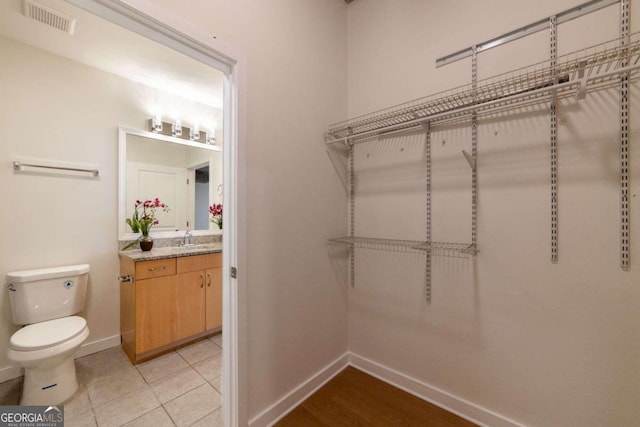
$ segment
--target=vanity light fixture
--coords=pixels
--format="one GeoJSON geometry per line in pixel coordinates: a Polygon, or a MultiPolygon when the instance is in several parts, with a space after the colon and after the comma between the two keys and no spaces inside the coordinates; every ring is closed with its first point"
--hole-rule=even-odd
{"type": "Polygon", "coordinates": [[[163,128],[163,124],[160,115],[155,115],[151,120],[151,128],[152,132],[162,132],[163,128]]]}
{"type": "Polygon", "coordinates": [[[200,139],[200,132],[199,127],[198,125],[194,125],[190,130],[190,140],[195,141],[201,140],[200,139]]]}
{"type": "Polygon", "coordinates": [[[205,142],[210,145],[214,145],[216,141],[215,134],[215,129],[212,128],[206,135],[206,137],[205,142]]]}
{"type": "Polygon", "coordinates": [[[182,127],[181,122],[180,120],[176,120],[174,124],[173,122],[171,129],[173,138],[174,137],[181,137],[182,135],[182,127]]]}
{"type": "Polygon", "coordinates": [[[201,131],[199,125],[193,125],[193,127],[183,126],[181,119],[176,119],[175,122],[163,122],[160,115],[156,115],[148,120],[148,129],[152,132],[185,140],[211,145],[215,144],[215,128],[213,128],[209,131],[201,131]]]}

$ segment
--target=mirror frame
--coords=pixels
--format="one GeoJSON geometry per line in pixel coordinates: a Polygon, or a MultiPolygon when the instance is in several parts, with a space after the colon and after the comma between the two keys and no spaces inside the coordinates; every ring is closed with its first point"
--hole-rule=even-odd
{"type": "MultiPolygon", "coordinates": [[[[127,156],[126,152],[127,144],[127,135],[133,135],[145,137],[153,140],[178,144],[211,151],[223,152],[222,147],[195,142],[174,137],[137,129],[119,126],[118,131],[119,150],[118,189],[118,241],[134,240],[139,237],[139,233],[126,232],[128,227],[126,223],[126,186],[127,156]]],[[[187,230],[180,230],[176,231],[161,231],[152,233],[154,238],[182,238],[187,230]]],[[[199,236],[222,235],[223,230],[191,230],[194,236],[199,236]]]]}

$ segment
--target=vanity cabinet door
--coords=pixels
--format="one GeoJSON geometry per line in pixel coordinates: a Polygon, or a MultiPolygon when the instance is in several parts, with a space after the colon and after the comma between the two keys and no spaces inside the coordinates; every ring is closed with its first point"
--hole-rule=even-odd
{"type": "Polygon", "coordinates": [[[134,364],[162,353],[174,347],[205,336],[208,332],[222,326],[222,293],[221,254],[217,253],[137,262],[123,256],[120,257],[120,274],[123,278],[135,276],[135,280],[123,280],[120,286],[121,314],[121,336],[123,349],[134,364]]]}
{"type": "Polygon", "coordinates": [[[176,297],[174,301],[176,313],[176,319],[177,339],[183,339],[197,334],[204,331],[205,327],[205,287],[206,279],[204,270],[177,274],[178,281],[176,297]]]}
{"type": "Polygon", "coordinates": [[[206,324],[205,328],[208,330],[222,326],[222,272],[220,267],[205,270],[206,272],[206,324]]]}
{"type": "Polygon", "coordinates": [[[178,339],[176,300],[178,296],[177,291],[177,276],[173,275],[150,279],[136,280],[136,325],[137,337],[135,346],[137,354],[174,342],[178,339]]]}

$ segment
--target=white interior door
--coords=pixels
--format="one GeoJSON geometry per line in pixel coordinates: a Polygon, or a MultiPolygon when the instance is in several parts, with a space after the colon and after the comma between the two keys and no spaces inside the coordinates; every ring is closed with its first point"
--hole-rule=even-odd
{"type": "Polygon", "coordinates": [[[186,211],[187,201],[187,184],[186,169],[182,168],[167,166],[134,162],[129,162],[127,176],[131,178],[127,184],[127,206],[131,206],[128,218],[132,215],[135,201],[158,198],[170,208],[170,212],[164,212],[160,209],[155,212],[159,223],[153,227],[153,231],[171,231],[187,229],[187,215],[186,211]]]}

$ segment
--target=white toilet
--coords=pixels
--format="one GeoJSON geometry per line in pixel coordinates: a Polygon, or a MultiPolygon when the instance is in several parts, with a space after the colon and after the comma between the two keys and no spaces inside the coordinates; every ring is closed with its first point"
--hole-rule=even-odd
{"type": "Polygon", "coordinates": [[[78,387],[75,370],[74,355],[90,333],[84,318],[73,315],[83,310],[88,278],[89,264],[12,272],[7,274],[7,287],[9,291],[13,323],[19,325],[26,325],[12,335],[7,355],[10,360],[24,368],[25,372],[21,405],[57,405],[71,397],[78,387]]]}

